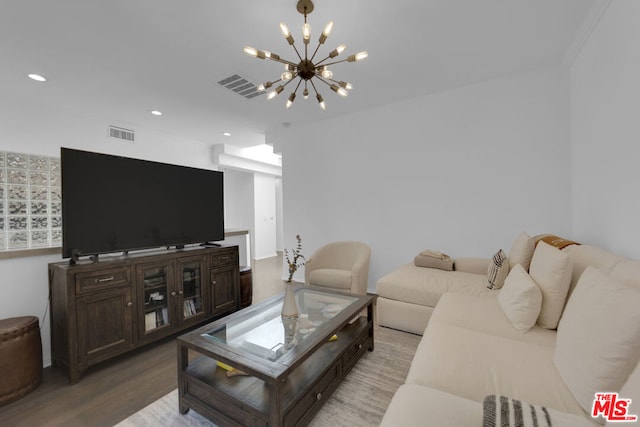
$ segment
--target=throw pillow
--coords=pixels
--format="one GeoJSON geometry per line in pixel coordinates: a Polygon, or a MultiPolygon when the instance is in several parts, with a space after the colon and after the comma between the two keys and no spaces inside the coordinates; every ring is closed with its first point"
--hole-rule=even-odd
{"type": "Polygon", "coordinates": [[[538,324],[542,327],[548,329],[555,329],[562,314],[571,280],[573,263],[572,260],[568,254],[544,242],[539,242],[535,250],[530,266],[529,273],[540,289],[543,297],[541,310],[538,319],[538,324]]]}
{"type": "Polygon", "coordinates": [[[494,254],[489,264],[487,273],[488,287],[490,289],[500,289],[503,285],[506,277],[509,271],[509,264],[508,259],[504,251],[501,249],[494,254]]]}
{"type": "Polygon", "coordinates": [[[534,281],[519,263],[510,272],[506,279],[503,287],[498,295],[498,301],[505,314],[515,328],[522,333],[528,332],[535,324],[541,309],[542,299],[542,293],[534,281]]]}
{"type": "Polygon", "coordinates": [[[594,267],[588,267],[581,276],[569,301],[558,327],[554,361],[559,373],[576,399],[587,413],[591,412],[595,392],[619,391],[640,359],[640,291],[612,278],[594,267]]]}
{"type": "Polygon", "coordinates": [[[518,264],[522,265],[526,271],[528,271],[535,248],[535,240],[525,232],[522,232],[516,239],[513,244],[508,256],[510,268],[512,268],[518,264]]]}

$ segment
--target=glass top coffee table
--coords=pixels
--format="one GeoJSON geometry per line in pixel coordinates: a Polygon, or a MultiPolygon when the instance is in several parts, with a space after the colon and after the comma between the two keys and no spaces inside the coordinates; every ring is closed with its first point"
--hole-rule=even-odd
{"type": "Polygon", "coordinates": [[[283,298],[282,294],[246,308],[179,337],[178,342],[178,363],[179,409],[184,415],[190,408],[220,425],[303,425],[309,422],[366,350],[372,351],[374,347],[373,326],[373,297],[347,294],[311,287],[303,286],[296,289],[296,299],[300,316],[296,319],[286,319],[281,316],[283,298]],[[228,365],[246,374],[229,377],[217,362],[228,365]],[[366,309],[366,317],[359,314],[366,309]]]}

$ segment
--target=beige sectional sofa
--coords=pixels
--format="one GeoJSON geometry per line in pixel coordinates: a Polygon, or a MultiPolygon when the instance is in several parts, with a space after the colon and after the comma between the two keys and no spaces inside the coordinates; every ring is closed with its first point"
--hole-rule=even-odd
{"type": "Polygon", "coordinates": [[[405,382],[396,392],[382,422],[382,426],[464,426],[501,425],[502,409],[510,408],[509,416],[524,414],[524,426],[533,411],[538,411],[538,425],[545,425],[548,416],[554,426],[570,426],[597,425],[606,422],[602,407],[597,418],[590,416],[596,392],[619,392],[620,399],[632,399],[627,415],[640,415],[640,263],[591,245],[571,245],[561,250],[540,242],[535,248],[529,271],[518,265],[511,265],[503,289],[488,290],[486,284],[486,261],[483,275],[477,265],[475,272],[433,270],[425,276],[407,266],[398,270],[396,278],[417,281],[403,290],[392,290],[389,277],[381,279],[386,294],[378,300],[378,317],[385,325],[415,332],[423,324],[427,324],[405,382]],[[411,319],[393,319],[409,313],[411,319]],[[493,425],[488,414],[498,418],[493,425]],[[408,289],[416,290],[413,298],[408,289]]]}

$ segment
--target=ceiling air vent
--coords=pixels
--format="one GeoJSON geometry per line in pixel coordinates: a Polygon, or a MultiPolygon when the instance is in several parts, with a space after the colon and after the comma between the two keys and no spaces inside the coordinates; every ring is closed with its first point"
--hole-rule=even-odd
{"type": "Polygon", "coordinates": [[[124,141],[134,142],[135,136],[135,132],[132,130],[122,128],[113,126],[109,126],[109,137],[117,139],[126,140],[124,141]]]}
{"type": "Polygon", "coordinates": [[[263,90],[258,92],[256,84],[250,82],[238,74],[233,75],[218,81],[218,84],[248,99],[250,99],[264,94],[263,90]]]}

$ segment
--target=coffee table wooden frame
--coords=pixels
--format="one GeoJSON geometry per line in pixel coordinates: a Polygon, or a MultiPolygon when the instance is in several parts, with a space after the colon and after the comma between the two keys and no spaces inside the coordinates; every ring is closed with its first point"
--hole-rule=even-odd
{"type": "MultiPolygon", "coordinates": [[[[177,342],[179,401],[179,410],[183,415],[191,408],[221,426],[295,426],[308,424],[366,350],[373,351],[374,347],[373,297],[368,295],[359,297],[351,304],[322,325],[312,334],[275,362],[267,360],[216,341],[202,335],[246,314],[248,310],[258,310],[282,299],[284,295],[278,295],[178,337],[177,342]],[[226,378],[226,371],[218,367],[215,361],[221,361],[244,372],[249,375],[226,378]],[[327,342],[334,334],[338,334],[338,341],[327,342]],[[366,309],[367,316],[356,317],[366,309]]],[[[307,287],[321,292],[339,295],[353,295],[329,291],[325,289],[307,287]]]]}

